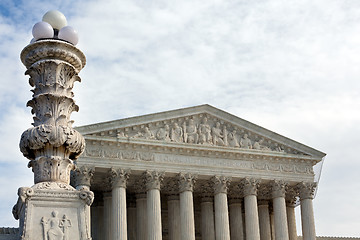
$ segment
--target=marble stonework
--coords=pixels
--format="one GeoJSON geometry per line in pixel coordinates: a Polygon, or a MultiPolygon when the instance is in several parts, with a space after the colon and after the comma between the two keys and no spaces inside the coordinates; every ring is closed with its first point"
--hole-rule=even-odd
{"type": "Polygon", "coordinates": [[[75,169],[74,161],[81,155],[85,148],[85,140],[81,134],[72,127],[73,122],[70,118],[72,111],[78,111],[78,107],[73,99],[74,94],[72,90],[75,82],[80,80],[78,74],[86,62],[84,54],[72,44],[56,39],[45,39],[36,41],[26,46],[21,53],[21,59],[27,70],[25,74],[30,76],[29,81],[33,94],[27,105],[32,108],[33,120],[32,127],[23,132],[20,142],[20,150],[29,161],[28,167],[31,167],[34,174],[34,185],[30,187],[22,187],[18,189],[18,200],[13,209],[14,218],[19,220],[19,231],[17,239],[26,240],[40,239],[47,240],[67,240],[72,239],[91,240],[90,221],[90,207],[94,198],[94,194],[90,189],[90,181],[93,171],[82,167],[76,168],[75,175],[77,175],[76,189],[70,185],[70,172],[75,169]]]}
{"type": "MultiPolygon", "coordinates": [[[[276,236],[280,239],[289,239],[290,234],[294,236],[293,222],[287,219],[289,196],[298,200],[298,204],[302,204],[303,218],[313,219],[311,194],[304,195],[315,188],[313,167],[322,160],[325,154],[321,152],[208,105],[202,105],[193,107],[84,126],[75,128],[84,136],[86,143],[85,153],[76,161],[77,168],[93,169],[89,188],[95,192],[95,204],[92,208],[96,222],[103,221],[103,227],[93,228],[92,236],[94,240],[103,239],[102,232],[109,231],[106,239],[111,239],[120,230],[113,224],[120,222],[128,223],[128,228],[120,231],[134,232],[130,226],[144,226],[134,235],[123,233],[130,239],[201,239],[232,239],[231,233],[239,239],[249,236],[254,239],[263,239],[261,228],[266,225],[272,230],[266,234],[276,236]],[[111,178],[111,171],[129,172],[126,183],[121,185],[123,195],[115,194],[111,178]],[[109,213],[103,210],[107,208],[108,198],[117,199],[116,207],[109,213]],[[262,225],[253,224],[259,222],[260,212],[265,218],[262,225]],[[132,216],[129,212],[138,213],[142,212],[144,216],[132,216]],[[264,206],[259,210],[260,200],[264,206]],[[114,222],[109,225],[109,218],[114,222]],[[271,217],[275,211],[275,218],[271,217]]],[[[315,235],[314,224],[309,224],[303,230],[315,235]]],[[[77,178],[89,179],[75,175],[74,183],[77,178]]]]}

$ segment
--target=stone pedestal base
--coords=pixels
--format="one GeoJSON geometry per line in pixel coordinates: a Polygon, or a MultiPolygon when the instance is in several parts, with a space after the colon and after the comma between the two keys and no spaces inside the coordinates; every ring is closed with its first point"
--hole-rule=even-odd
{"type": "Polygon", "coordinates": [[[19,220],[19,239],[24,240],[50,240],[54,239],[63,240],[77,239],[82,240],[91,240],[90,225],[90,221],[88,211],[94,197],[93,191],[79,191],[68,185],[63,183],[49,182],[43,182],[37,184],[30,188],[26,187],[19,188],[18,193],[19,196],[18,201],[13,210],[14,217],[19,220]]]}

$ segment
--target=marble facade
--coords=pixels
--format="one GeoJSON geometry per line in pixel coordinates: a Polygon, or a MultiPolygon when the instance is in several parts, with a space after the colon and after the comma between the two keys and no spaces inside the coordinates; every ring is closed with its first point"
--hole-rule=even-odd
{"type": "Polygon", "coordinates": [[[76,128],[85,138],[86,146],[84,154],[77,160],[76,167],[72,177],[72,184],[78,189],[87,188],[95,193],[95,201],[91,207],[92,231],[92,239],[187,239],[222,239],[226,240],[237,239],[297,239],[294,208],[299,204],[301,208],[302,230],[304,239],[316,239],[312,201],[316,187],[314,176],[313,167],[322,160],[325,154],[208,105],[202,105],[188,108],[84,126],[76,128]]]}

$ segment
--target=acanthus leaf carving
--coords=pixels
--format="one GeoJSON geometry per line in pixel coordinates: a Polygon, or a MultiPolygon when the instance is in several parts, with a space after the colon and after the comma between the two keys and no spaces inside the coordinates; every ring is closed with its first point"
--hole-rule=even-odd
{"type": "Polygon", "coordinates": [[[81,134],[72,128],[73,121],[69,119],[72,111],[78,111],[78,107],[73,99],[72,89],[75,81],[80,81],[78,74],[86,62],[85,57],[82,52],[73,46],[60,41],[52,40],[46,40],[31,44],[24,48],[21,54],[21,60],[28,70],[24,73],[30,76],[29,83],[33,91],[32,99],[28,101],[27,106],[31,107],[34,121],[33,127],[27,130],[22,134],[20,142],[20,149],[24,155],[30,160],[29,166],[33,167],[35,183],[48,181],[61,182],[68,184],[70,180],[70,171],[73,167],[72,160],[76,160],[81,155],[85,148],[85,141],[81,134]]]}

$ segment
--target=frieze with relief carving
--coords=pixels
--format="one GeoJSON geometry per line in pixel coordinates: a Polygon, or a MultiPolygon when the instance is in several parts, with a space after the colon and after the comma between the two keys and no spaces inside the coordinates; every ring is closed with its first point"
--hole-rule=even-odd
{"type": "Polygon", "coordinates": [[[153,141],[158,141],[189,144],[196,144],[208,146],[215,146],[251,150],[261,152],[275,152],[302,155],[307,155],[294,149],[279,143],[278,143],[272,139],[266,138],[256,133],[249,130],[225,121],[207,114],[198,114],[193,116],[171,119],[157,122],[153,122],[146,124],[132,126],[116,129],[116,131],[111,131],[111,133],[99,133],[94,135],[117,137],[119,139],[141,139],[153,141]]]}

